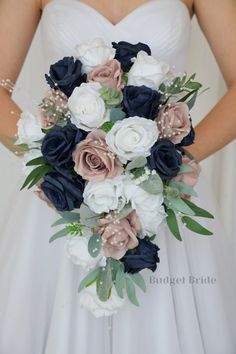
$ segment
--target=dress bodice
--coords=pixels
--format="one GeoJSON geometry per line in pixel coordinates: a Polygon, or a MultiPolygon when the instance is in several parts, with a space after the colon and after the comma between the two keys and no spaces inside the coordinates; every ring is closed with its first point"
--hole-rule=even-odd
{"type": "Polygon", "coordinates": [[[166,61],[173,66],[174,71],[184,71],[187,59],[189,39],[191,23],[189,12],[185,4],[180,0],[150,0],[137,8],[115,25],[114,25],[101,14],[90,6],[78,0],[52,0],[46,6],[43,12],[41,23],[41,34],[45,68],[46,71],[51,63],[65,56],[74,55],[74,51],[75,45],[83,41],[91,40],[96,37],[101,37],[107,42],[124,40],[133,43],[142,42],[146,43],[150,46],[153,55],[160,60],[166,61]]]}

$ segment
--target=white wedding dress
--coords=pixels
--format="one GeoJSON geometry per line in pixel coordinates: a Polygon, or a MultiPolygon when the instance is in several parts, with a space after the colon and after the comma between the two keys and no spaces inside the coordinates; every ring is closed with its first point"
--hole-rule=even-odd
{"type": "MultiPolygon", "coordinates": [[[[3,212],[7,217],[1,230],[0,245],[0,354],[209,354],[236,354],[236,286],[230,250],[219,220],[219,213],[209,188],[202,177],[197,187],[199,195],[198,204],[215,214],[217,218],[213,221],[202,221],[204,225],[214,231],[214,237],[200,236],[184,230],[184,242],[180,243],[167,232],[158,235],[157,242],[160,248],[160,263],[155,273],[144,271],[148,287],[147,294],[138,293],[141,306],[137,308],[129,303],[116,315],[111,318],[96,318],[86,310],[80,307],[77,290],[81,278],[84,274],[66,258],[64,251],[64,239],[58,240],[49,246],[48,240],[52,232],[50,226],[57,218],[55,213],[28,191],[19,192],[13,191],[3,212]],[[191,276],[199,279],[198,283],[189,281],[191,276]],[[182,278],[174,285],[170,285],[170,280],[177,282],[177,278],[182,278]]],[[[41,75],[48,71],[49,65],[64,56],[73,55],[75,45],[80,42],[102,36],[107,42],[125,40],[132,43],[143,42],[150,46],[154,56],[171,64],[177,72],[184,72],[187,57],[191,20],[186,6],[179,0],[152,0],[136,9],[117,24],[113,25],[93,8],[77,0],[52,0],[46,7],[43,13],[40,28],[45,66],[41,75]]]]}

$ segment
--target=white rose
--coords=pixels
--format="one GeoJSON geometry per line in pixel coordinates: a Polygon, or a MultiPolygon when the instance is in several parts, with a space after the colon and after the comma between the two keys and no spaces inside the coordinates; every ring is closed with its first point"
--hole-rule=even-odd
{"type": "Polygon", "coordinates": [[[115,57],[115,49],[110,45],[105,44],[105,43],[102,38],[97,38],[91,41],[82,43],[76,46],[76,57],[81,61],[83,65],[82,69],[83,73],[87,73],[92,70],[95,66],[99,65],[104,64],[115,57]]]}
{"type": "Polygon", "coordinates": [[[23,161],[23,172],[26,176],[30,174],[35,167],[36,166],[26,166],[27,163],[32,160],[38,157],[42,156],[41,150],[39,149],[33,149],[28,152],[24,154],[22,161],[23,161]]]}
{"type": "Polygon", "coordinates": [[[163,194],[161,193],[158,195],[154,195],[147,192],[137,185],[134,184],[131,180],[127,180],[124,188],[127,201],[130,201],[133,209],[135,209],[141,223],[143,230],[143,236],[148,235],[157,234],[160,226],[166,217],[166,215],[163,204],[164,199],[163,198],[163,194]]]}
{"type": "Polygon", "coordinates": [[[88,243],[89,239],[92,234],[91,230],[87,228],[83,228],[83,236],[69,236],[66,241],[65,246],[65,250],[68,257],[74,264],[79,265],[84,269],[88,271],[93,268],[100,262],[103,257],[102,251],[97,257],[93,257],[89,254],[88,249],[88,243]]]}
{"type": "Polygon", "coordinates": [[[144,85],[150,88],[157,90],[166,77],[170,69],[169,65],[163,62],[157,60],[143,51],[140,51],[137,56],[137,58],[134,58],[134,63],[130,70],[128,74],[128,85],[140,86],[144,85]]]}
{"type": "Polygon", "coordinates": [[[44,135],[41,129],[41,125],[39,119],[30,113],[28,112],[22,112],[19,120],[17,124],[18,130],[18,139],[15,144],[26,144],[30,147],[38,145],[35,142],[43,138],[45,136],[44,135]]]}
{"type": "Polygon", "coordinates": [[[150,150],[158,138],[158,133],[157,124],[153,121],[140,117],[135,116],[118,121],[114,124],[111,130],[107,133],[106,138],[106,142],[112,152],[118,156],[121,162],[125,163],[128,161],[140,156],[145,156],[145,157],[150,155],[150,150]]]}
{"type": "Polygon", "coordinates": [[[104,212],[108,213],[111,210],[121,210],[126,203],[126,199],[124,195],[124,182],[125,176],[119,176],[112,179],[107,179],[103,181],[99,182],[88,182],[85,188],[83,196],[84,196],[84,201],[92,211],[98,214],[104,212]]]}
{"type": "Polygon", "coordinates": [[[114,287],[112,287],[111,295],[109,299],[108,300],[104,302],[100,300],[99,299],[96,292],[96,285],[94,282],[93,284],[83,289],[79,295],[80,302],[81,306],[91,311],[95,317],[110,316],[113,314],[117,313],[118,309],[119,309],[124,305],[125,301],[125,299],[123,299],[118,296],[116,291],[114,287]]]}
{"type": "Polygon", "coordinates": [[[83,83],[80,87],[76,87],[73,92],[68,101],[68,106],[72,116],[71,120],[77,127],[82,129],[86,131],[90,131],[99,127],[107,120],[108,120],[105,107],[105,104],[99,92],[101,86],[99,83],[95,83],[83,83]]]}

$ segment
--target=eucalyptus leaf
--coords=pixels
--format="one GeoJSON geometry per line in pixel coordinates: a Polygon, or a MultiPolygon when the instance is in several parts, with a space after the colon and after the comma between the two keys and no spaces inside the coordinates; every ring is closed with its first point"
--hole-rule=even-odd
{"type": "Polygon", "coordinates": [[[167,224],[171,232],[176,238],[177,240],[182,241],[181,235],[180,233],[178,224],[177,219],[175,213],[172,209],[168,208],[166,208],[167,218],[166,217],[167,224]]]}
{"type": "Polygon", "coordinates": [[[188,165],[182,164],[180,167],[180,169],[178,173],[179,174],[192,172],[193,170],[193,168],[192,167],[188,165]]]}
{"type": "Polygon", "coordinates": [[[128,163],[126,167],[126,171],[130,171],[137,168],[144,167],[147,163],[147,158],[142,156],[138,157],[129,163],[128,163]]]}
{"type": "Polygon", "coordinates": [[[90,238],[88,242],[88,251],[91,256],[92,257],[96,258],[100,252],[101,251],[102,243],[102,237],[99,235],[93,234],[90,238]]]}
{"type": "Polygon", "coordinates": [[[118,296],[122,298],[124,297],[123,291],[125,287],[125,275],[124,270],[120,267],[117,272],[116,275],[115,282],[115,286],[118,296]]]}
{"type": "Polygon", "coordinates": [[[52,236],[49,241],[49,243],[51,243],[56,240],[56,239],[61,238],[67,235],[67,230],[68,229],[64,228],[63,229],[59,231],[52,236]]]}
{"type": "Polygon", "coordinates": [[[121,110],[123,109],[117,108],[112,108],[110,112],[110,121],[114,123],[119,120],[124,120],[122,119],[126,118],[126,114],[121,110]]]}
{"type": "Polygon", "coordinates": [[[83,289],[89,285],[96,280],[98,275],[100,271],[100,267],[97,268],[88,274],[80,283],[78,290],[78,292],[81,292],[82,290],[83,289]]]}
{"type": "Polygon", "coordinates": [[[76,212],[66,211],[62,212],[59,212],[60,216],[68,223],[79,222],[80,220],[80,214],[76,212]]]}
{"type": "Polygon", "coordinates": [[[195,216],[208,218],[213,219],[214,219],[214,216],[210,213],[204,209],[203,209],[199,207],[195,204],[192,202],[188,200],[185,200],[185,203],[195,212],[195,216]]]}
{"type": "Polygon", "coordinates": [[[147,180],[139,184],[139,188],[140,187],[148,193],[152,194],[157,195],[163,192],[163,183],[159,175],[157,174],[152,175],[152,173],[147,180]]]}
{"type": "Polygon", "coordinates": [[[115,213],[115,218],[116,220],[120,220],[124,218],[129,215],[132,211],[133,209],[130,203],[129,203],[125,205],[121,211],[116,214],[115,213]]]}
{"type": "Polygon", "coordinates": [[[183,223],[183,224],[190,230],[198,234],[209,236],[213,235],[213,233],[209,230],[205,228],[200,224],[196,221],[189,217],[185,216],[181,219],[183,223]]]}
{"type": "Polygon", "coordinates": [[[53,227],[66,224],[68,223],[65,219],[61,218],[59,219],[52,224],[51,227],[53,227]]]}
{"type": "Polygon", "coordinates": [[[135,284],[144,292],[146,292],[146,286],[145,281],[142,275],[140,274],[142,273],[135,273],[133,274],[129,274],[129,275],[135,284]]]}
{"type": "Polygon", "coordinates": [[[198,196],[198,195],[194,189],[192,189],[194,188],[181,182],[173,181],[172,180],[169,184],[170,187],[177,188],[181,193],[189,195],[196,197],[198,196]]]}
{"type": "Polygon", "coordinates": [[[136,296],[136,292],[135,287],[132,280],[128,277],[126,277],[126,290],[128,297],[131,302],[132,303],[136,306],[139,306],[139,303],[136,296]]]}
{"type": "Polygon", "coordinates": [[[97,225],[97,221],[99,217],[99,215],[90,210],[85,204],[82,204],[79,210],[80,216],[80,222],[86,226],[90,228],[92,228],[96,226],[97,225]]]}
{"type": "Polygon", "coordinates": [[[110,263],[111,262],[107,261],[106,267],[101,267],[98,274],[96,284],[97,293],[98,297],[101,301],[107,301],[110,296],[111,292],[112,284],[112,275],[110,263]]]}

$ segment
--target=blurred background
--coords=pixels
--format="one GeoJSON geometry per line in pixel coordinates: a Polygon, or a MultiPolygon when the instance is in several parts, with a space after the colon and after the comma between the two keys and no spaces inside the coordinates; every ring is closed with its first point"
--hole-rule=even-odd
{"type": "MultiPolygon", "coordinates": [[[[236,258],[236,228],[234,220],[236,213],[236,188],[235,184],[236,178],[236,142],[233,142],[221,151],[206,160],[202,163],[203,172],[210,183],[220,207],[223,221],[226,231],[225,236],[230,244],[236,258]]],[[[216,62],[195,18],[192,20],[192,35],[189,56],[188,72],[197,72],[197,80],[203,83],[204,87],[209,87],[209,90],[199,97],[197,106],[192,113],[194,125],[201,120],[214,105],[224,94],[226,90],[225,84],[216,62]]],[[[4,222],[8,208],[14,201],[14,197],[18,192],[23,180],[21,161],[0,145],[0,159],[1,163],[0,186],[0,228],[4,222]]],[[[21,103],[21,107],[32,110],[34,106],[30,92],[36,93],[34,99],[36,103],[43,92],[37,92],[38,87],[44,86],[38,84],[37,70],[34,70],[35,77],[32,77],[32,71],[27,69],[32,66],[37,69],[40,65],[42,55],[38,38],[40,33],[37,33],[34,40],[28,57],[19,79],[15,96],[15,100],[21,103]],[[29,87],[29,92],[21,91],[20,87],[29,87]],[[28,86],[29,78],[32,88],[28,86]]]]}

